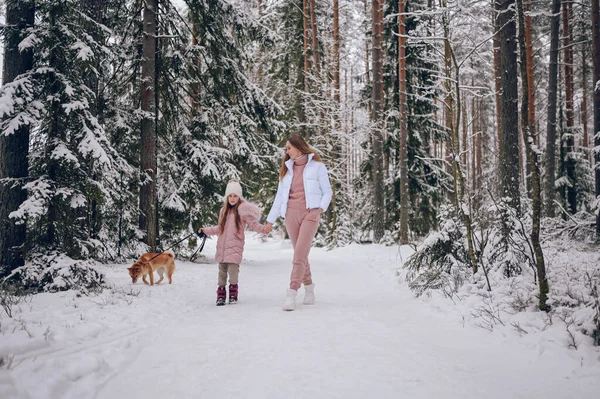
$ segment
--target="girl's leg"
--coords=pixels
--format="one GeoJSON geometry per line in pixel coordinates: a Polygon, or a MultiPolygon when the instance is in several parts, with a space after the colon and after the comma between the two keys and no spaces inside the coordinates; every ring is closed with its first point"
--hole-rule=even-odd
{"type": "Polygon", "coordinates": [[[228,264],[226,263],[219,263],[218,285],[217,294],[217,298],[216,305],[221,306],[225,305],[226,293],[225,285],[227,280],[227,276],[228,264]]]}
{"type": "Polygon", "coordinates": [[[228,267],[229,279],[230,284],[238,284],[239,276],[239,265],[237,264],[230,263],[228,267]]]}
{"type": "Polygon", "coordinates": [[[219,263],[218,285],[219,286],[225,286],[227,282],[228,263],[219,263]]]}
{"type": "Polygon", "coordinates": [[[230,263],[228,268],[229,272],[229,283],[230,281],[229,290],[229,303],[232,304],[237,303],[238,299],[238,286],[239,268],[239,264],[230,263]]]}

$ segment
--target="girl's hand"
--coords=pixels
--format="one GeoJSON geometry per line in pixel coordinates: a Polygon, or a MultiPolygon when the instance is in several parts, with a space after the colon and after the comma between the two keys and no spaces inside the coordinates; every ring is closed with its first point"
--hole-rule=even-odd
{"type": "Polygon", "coordinates": [[[269,234],[272,230],[272,223],[266,223],[264,227],[264,231],[263,229],[264,234],[269,234]]]}

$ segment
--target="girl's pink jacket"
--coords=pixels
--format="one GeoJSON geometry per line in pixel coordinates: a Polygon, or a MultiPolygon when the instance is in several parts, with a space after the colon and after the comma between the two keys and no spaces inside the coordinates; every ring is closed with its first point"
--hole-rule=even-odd
{"type": "MultiPolygon", "coordinates": [[[[217,247],[215,259],[218,263],[227,263],[240,264],[242,260],[245,241],[245,236],[243,228],[238,235],[236,230],[235,215],[231,212],[227,218],[222,235],[218,225],[209,227],[201,228],[206,235],[219,235],[217,242],[217,247]]],[[[247,227],[253,231],[262,233],[264,226],[258,222],[261,214],[259,207],[252,203],[244,201],[239,204],[238,209],[242,223],[242,228],[247,227]]]]}

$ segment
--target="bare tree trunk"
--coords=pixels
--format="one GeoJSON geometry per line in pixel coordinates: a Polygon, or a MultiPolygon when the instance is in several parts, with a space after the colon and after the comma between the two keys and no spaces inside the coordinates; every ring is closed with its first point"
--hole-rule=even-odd
{"type": "Polygon", "coordinates": [[[533,55],[532,32],[532,25],[530,12],[532,0],[525,0],[523,4],[525,15],[525,33],[526,53],[528,88],[528,98],[529,108],[527,116],[528,118],[528,124],[530,128],[530,132],[535,144],[538,144],[538,137],[535,126],[536,126],[535,92],[534,63],[533,55]]]}
{"type": "Polygon", "coordinates": [[[500,48],[499,59],[500,85],[502,94],[498,109],[500,113],[500,162],[499,166],[501,186],[501,196],[509,198],[509,203],[520,215],[519,174],[519,154],[518,147],[519,137],[517,104],[518,100],[517,86],[516,31],[514,0],[495,0],[496,12],[496,25],[500,27],[499,36],[500,48]]]}
{"type": "MultiPolygon", "coordinates": [[[[531,16],[529,14],[531,0],[525,0],[521,5],[523,15],[524,19],[522,28],[523,32],[519,31],[519,40],[523,39],[525,47],[525,54],[521,56],[527,67],[527,84],[530,86],[527,88],[528,102],[530,105],[527,113],[521,113],[521,124],[523,130],[527,125],[530,130],[530,137],[537,143],[537,136],[535,130],[535,92],[533,68],[533,60],[531,16]]],[[[528,139],[526,135],[523,135],[523,150],[525,158],[526,169],[526,174],[525,178],[528,195],[531,197],[532,184],[531,179],[533,165],[530,158],[527,153],[527,148],[528,144],[524,141],[528,139]]],[[[524,108],[522,105],[522,112],[524,108]]]]}
{"type": "Polygon", "coordinates": [[[468,130],[467,107],[467,101],[463,101],[463,104],[461,108],[462,116],[462,139],[461,141],[462,145],[460,154],[461,156],[461,162],[464,167],[466,181],[468,182],[469,178],[469,173],[468,150],[469,146],[468,139],[468,130]]]}
{"type": "Polygon", "coordinates": [[[383,0],[372,0],[372,41],[373,65],[372,104],[373,132],[372,136],[373,144],[373,167],[372,165],[374,202],[373,213],[373,225],[374,239],[377,243],[383,238],[385,225],[384,187],[383,136],[382,134],[383,124],[382,118],[383,114],[383,50],[382,46],[383,42],[383,19],[382,14],[383,0]]]}
{"type": "Polygon", "coordinates": [[[141,123],[140,160],[140,209],[139,228],[146,233],[145,240],[152,252],[156,250],[157,216],[157,180],[156,146],[155,115],[156,106],[155,99],[155,79],[158,0],[147,0],[143,13],[143,28],[142,49],[143,55],[141,75],[142,80],[141,95],[141,108],[143,115],[141,123]]]}
{"type": "Polygon", "coordinates": [[[406,0],[398,0],[398,26],[399,30],[398,34],[398,64],[399,76],[398,80],[400,125],[399,130],[400,135],[399,146],[400,180],[400,243],[404,244],[408,243],[408,225],[409,203],[408,198],[409,194],[408,183],[408,154],[407,145],[408,139],[407,102],[406,59],[406,48],[405,3],[406,0]]]}
{"type": "Polygon", "coordinates": [[[555,207],[554,202],[556,195],[555,183],[556,169],[556,145],[557,125],[556,121],[557,107],[558,77],[558,54],[560,11],[560,0],[552,0],[551,33],[550,57],[549,62],[548,103],[547,128],[546,149],[546,170],[545,197],[546,203],[545,208],[547,217],[555,217],[555,207]]]}
{"type": "Polygon", "coordinates": [[[526,156],[524,147],[523,136],[519,134],[518,139],[518,158],[519,166],[518,164],[519,176],[520,180],[524,182],[525,189],[527,190],[529,196],[529,189],[530,185],[526,177],[530,175],[528,165],[526,165],[526,156]],[[525,170],[524,165],[528,167],[527,170],[525,170]]]}
{"type": "Polygon", "coordinates": [[[582,58],[582,91],[583,95],[581,109],[581,116],[583,128],[583,145],[586,157],[589,157],[589,142],[588,119],[589,118],[588,111],[588,95],[589,95],[587,83],[588,75],[587,42],[586,44],[587,36],[585,33],[585,26],[583,18],[581,20],[582,29],[581,41],[583,42],[581,46],[582,52],[581,54],[582,58]]]}
{"type": "Polygon", "coordinates": [[[308,42],[309,38],[309,0],[303,0],[303,46],[304,68],[304,79],[305,83],[304,87],[306,91],[308,87],[307,77],[310,67],[309,46],[308,42]]]}
{"type": "Polygon", "coordinates": [[[339,104],[340,102],[340,44],[339,21],[339,0],[333,0],[333,53],[333,65],[334,69],[333,73],[334,87],[334,101],[339,104]]]}
{"type": "Polygon", "coordinates": [[[476,156],[477,158],[476,165],[477,187],[477,192],[481,191],[483,176],[483,168],[482,164],[483,152],[483,138],[485,122],[484,118],[484,103],[480,98],[478,108],[478,128],[476,156]]]}
{"type": "MultiPolygon", "coordinates": [[[[340,112],[341,108],[340,95],[340,48],[339,25],[339,0],[334,0],[333,5],[333,83],[334,113],[333,118],[334,130],[333,128],[334,136],[333,138],[334,146],[332,163],[337,166],[342,158],[341,149],[340,120],[340,112]]],[[[334,234],[337,227],[337,213],[336,209],[338,192],[342,189],[339,180],[342,176],[336,176],[332,186],[333,188],[333,195],[332,204],[329,213],[331,216],[331,233],[334,234]]]]}
{"type": "Polygon", "coordinates": [[[574,215],[577,211],[577,196],[575,166],[575,159],[573,155],[575,150],[574,141],[574,109],[573,90],[574,86],[573,81],[573,50],[571,45],[572,41],[572,30],[570,24],[572,9],[572,4],[571,0],[563,0],[562,5],[563,35],[564,60],[565,70],[565,91],[566,113],[566,125],[567,125],[565,142],[566,150],[565,165],[566,173],[571,183],[567,186],[566,193],[567,197],[566,199],[569,206],[569,211],[574,215]]]}
{"type": "MultiPolygon", "coordinates": [[[[24,264],[24,248],[26,236],[26,223],[16,224],[14,219],[9,219],[10,213],[16,211],[27,198],[27,194],[23,187],[28,174],[28,158],[30,129],[28,125],[23,125],[11,134],[0,132],[0,182],[4,179],[15,179],[9,184],[0,184],[0,277],[4,277],[16,268],[24,264]]],[[[25,35],[26,29],[33,26],[35,12],[34,1],[24,1],[7,2],[5,18],[5,26],[10,28],[5,33],[2,84],[11,83],[20,75],[32,69],[33,65],[33,52],[29,49],[19,51],[18,47],[25,35]]]]}
{"type": "Polygon", "coordinates": [[[524,14],[523,0],[517,0],[517,5],[519,12],[519,42],[521,62],[522,96],[522,106],[521,110],[524,140],[528,158],[528,163],[531,168],[531,188],[530,192],[532,201],[532,230],[530,236],[536,263],[540,296],[538,306],[540,310],[549,310],[546,303],[549,290],[549,285],[546,276],[546,272],[544,256],[540,242],[541,198],[541,182],[539,160],[534,145],[534,138],[532,134],[534,121],[530,120],[527,116],[529,115],[529,108],[536,105],[529,102],[532,97],[528,91],[533,90],[533,86],[529,82],[530,70],[533,66],[528,64],[529,60],[528,54],[532,54],[532,49],[527,50],[527,46],[531,44],[531,40],[527,45],[526,35],[527,29],[524,14]]]}
{"type": "MultiPolygon", "coordinates": [[[[591,0],[592,4],[592,25],[593,47],[593,80],[594,84],[593,88],[594,92],[593,102],[594,112],[594,143],[596,147],[600,147],[600,85],[597,83],[600,82],[600,7],[599,0],[591,0]]],[[[596,198],[600,198],[600,151],[595,151],[594,155],[595,163],[595,190],[596,198]]],[[[596,240],[600,242],[600,212],[596,214],[596,240]]]]}
{"type": "Polygon", "coordinates": [[[498,22],[496,18],[496,9],[495,0],[491,0],[494,6],[493,19],[494,33],[493,42],[494,74],[495,91],[496,121],[496,132],[498,143],[500,143],[501,139],[501,128],[500,105],[501,100],[500,95],[501,90],[500,81],[500,36],[498,22]]]}
{"type": "MultiPolygon", "coordinates": [[[[365,39],[365,79],[367,86],[371,86],[371,77],[370,70],[369,66],[371,65],[369,58],[370,50],[369,46],[369,42],[365,39]]],[[[373,120],[372,105],[369,101],[368,108],[368,114],[371,120],[373,120]]],[[[368,12],[368,4],[367,0],[364,0],[364,10],[366,16],[368,12]]],[[[373,27],[373,20],[372,25],[373,27]]],[[[373,37],[373,32],[372,35],[373,37]]]]}
{"type": "MultiPolygon", "coordinates": [[[[479,133],[478,118],[479,118],[478,114],[477,101],[475,97],[472,97],[471,104],[472,113],[471,138],[471,187],[472,193],[476,194],[478,192],[477,181],[477,156],[476,152],[477,142],[477,137],[479,133]]],[[[472,79],[472,85],[474,83],[472,79]]],[[[475,194],[475,199],[477,196],[475,194]]]]}
{"type": "Polygon", "coordinates": [[[320,75],[320,68],[319,55],[317,30],[316,17],[315,0],[310,0],[310,9],[312,32],[312,46],[313,56],[315,71],[315,75],[318,76],[320,75]]]}
{"type": "MultiPolygon", "coordinates": [[[[454,112],[454,102],[452,84],[452,61],[449,37],[449,29],[448,22],[444,21],[444,49],[445,71],[445,80],[444,85],[446,93],[445,96],[445,126],[447,130],[451,135],[454,129],[454,121],[455,117],[454,112]]],[[[446,171],[448,174],[452,174],[452,165],[453,161],[452,156],[452,148],[451,137],[448,137],[446,142],[445,149],[446,171]]],[[[456,198],[456,182],[454,182],[454,192],[451,194],[456,198]]],[[[448,7],[445,0],[443,2],[443,8],[448,7]]]]}

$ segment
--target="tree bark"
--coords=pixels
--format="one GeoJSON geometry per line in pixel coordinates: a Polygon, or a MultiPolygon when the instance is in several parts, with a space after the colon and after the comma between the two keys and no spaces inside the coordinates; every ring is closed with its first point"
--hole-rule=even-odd
{"type": "MultiPolygon", "coordinates": [[[[371,86],[371,77],[370,68],[371,62],[370,64],[369,56],[371,51],[369,47],[369,43],[368,40],[365,40],[365,79],[367,86],[371,86]]],[[[367,106],[368,110],[368,115],[371,120],[373,120],[372,105],[370,101],[367,106]]],[[[368,12],[368,4],[367,0],[364,0],[364,10],[366,16],[368,12]]],[[[372,25],[373,27],[373,20],[372,25]]],[[[373,37],[373,32],[372,35],[373,37]]]]}
{"type": "Polygon", "coordinates": [[[372,134],[373,150],[373,163],[372,167],[373,179],[373,192],[374,196],[373,209],[373,225],[374,239],[377,243],[383,238],[385,225],[384,186],[383,149],[383,134],[382,136],[383,123],[382,119],[383,113],[383,50],[382,46],[383,32],[383,22],[382,14],[383,0],[372,0],[372,65],[373,73],[372,96],[372,106],[373,130],[372,134]]]}
{"type": "Polygon", "coordinates": [[[563,0],[562,5],[563,35],[565,86],[566,118],[566,137],[563,139],[566,151],[565,162],[565,170],[570,183],[566,189],[566,200],[569,207],[569,211],[574,215],[577,211],[577,195],[575,165],[575,158],[573,154],[575,150],[574,141],[574,111],[573,88],[574,90],[573,66],[572,31],[570,22],[572,11],[572,0],[563,0]]]}
{"type": "MultiPolygon", "coordinates": [[[[477,137],[479,133],[478,118],[478,110],[477,106],[478,102],[474,96],[471,100],[472,118],[473,121],[471,127],[471,188],[474,198],[477,198],[478,189],[477,178],[477,155],[476,151],[477,145],[477,137]]],[[[472,80],[472,85],[474,85],[473,78],[472,80]]]]}
{"type": "Polygon", "coordinates": [[[315,75],[318,76],[320,75],[320,66],[319,55],[317,30],[316,17],[316,11],[315,0],[309,0],[310,2],[311,23],[312,31],[312,44],[313,58],[315,70],[315,75]]]}
{"type": "MultiPolygon", "coordinates": [[[[593,47],[593,83],[594,130],[594,143],[597,149],[600,145],[600,59],[600,0],[591,0],[592,4],[592,25],[593,47]]],[[[594,151],[595,169],[595,187],[596,199],[600,198],[600,151],[594,151]]],[[[600,243],[600,212],[596,214],[596,240],[600,243]]]]}
{"type": "Polygon", "coordinates": [[[462,137],[461,142],[462,144],[460,152],[461,156],[461,163],[464,168],[465,174],[465,178],[468,183],[469,179],[469,172],[468,151],[469,147],[468,138],[468,130],[467,107],[467,101],[463,101],[463,104],[461,108],[462,117],[462,137]]]}
{"type": "MultiPolygon", "coordinates": [[[[333,143],[333,148],[332,161],[333,165],[339,165],[342,158],[342,150],[340,130],[341,123],[340,78],[340,48],[339,25],[339,0],[334,0],[333,5],[333,93],[334,105],[333,126],[334,126],[332,139],[333,143]]],[[[336,209],[338,194],[341,191],[340,176],[334,176],[332,180],[333,195],[332,202],[329,213],[331,219],[330,228],[331,235],[334,235],[337,228],[337,211],[336,209]]]]}
{"type": "Polygon", "coordinates": [[[496,6],[494,1],[493,26],[494,26],[493,47],[494,71],[495,102],[496,110],[495,117],[496,115],[496,137],[499,144],[501,140],[501,133],[500,128],[501,124],[500,111],[500,102],[501,100],[500,95],[501,91],[500,82],[500,38],[498,22],[496,18],[496,6]]]}
{"type": "Polygon", "coordinates": [[[556,195],[555,183],[556,169],[556,140],[557,124],[556,120],[557,108],[558,76],[558,53],[560,13],[560,0],[552,0],[551,32],[550,34],[551,38],[549,62],[548,95],[547,115],[546,160],[545,204],[546,216],[551,217],[555,217],[555,207],[554,202],[556,195]]]}
{"type": "Polygon", "coordinates": [[[408,225],[409,203],[408,198],[409,194],[408,181],[408,152],[407,148],[408,136],[407,107],[407,101],[406,60],[406,48],[405,3],[406,0],[398,0],[398,26],[399,30],[398,41],[398,64],[399,76],[398,81],[400,126],[399,127],[400,138],[399,143],[400,183],[400,244],[408,244],[408,225]]]}
{"type": "Polygon", "coordinates": [[[140,162],[140,208],[139,227],[146,234],[144,242],[149,245],[151,251],[155,251],[156,247],[157,217],[156,179],[157,175],[156,150],[155,111],[155,79],[158,0],[147,0],[143,13],[143,27],[142,50],[143,56],[141,74],[142,81],[141,94],[141,108],[143,115],[141,123],[140,162]]]}
{"type": "Polygon", "coordinates": [[[333,73],[334,87],[334,101],[339,104],[340,102],[340,45],[339,22],[339,0],[334,0],[333,3],[333,48],[334,52],[333,56],[333,64],[334,69],[333,73]]]}
{"type": "MultiPolygon", "coordinates": [[[[523,22],[519,21],[522,31],[519,29],[519,42],[523,41],[524,49],[525,53],[521,55],[523,65],[526,65],[527,82],[528,86],[526,92],[528,96],[528,102],[527,113],[522,113],[525,108],[522,104],[521,123],[523,127],[527,126],[532,139],[537,143],[537,136],[535,130],[535,90],[533,68],[533,60],[532,35],[531,17],[529,14],[531,0],[521,1],[520,8],[522,14],[523,22]]],[[[528,195],[531,197],[532,184],[531,180],[533,164],[527,152],[528,143],[524,142],[525,168],[526,174],[525,178],[528,195]]],[[[523,140],[527,140],[527,136],[523,134],[523,140]]]]}
{"type": "Polygon", "coordinates": [[[496,0],[496,23],[500,30],[498,31],[500,47],[499,56],[499,74],[501,93],[501,100],[498,107],[500,115],[500,162],[499,166],[501,186],[501,196],[509,198],[509,205],[516,210],[518,214],[521,214],[519,188],[519,154],[518,147],[519,137],[518,124],[517,61],[516,54],[517,50],[516,39],[515,7],[515,0],[496,0]]]}
{"type": "MultiPolygon", "coordinates": [[[[27,198],[27,192],[22,188],[28,175],[28,158],[30,129],[28,125],[23,125],[9,135],[0,131],[0,277],[4,277],[16,268],[24,264],[24,248],[26,236],[26,223],[16,224],[14,220],[9,218],[10,213],[16,211],[27,198]],[[3,179],[10,179],[4,185],[3,179]]],[[[33,65],[33,52],[30,48],[19,52],[18,45],[22,40],[26,29],[34,25],[35,10],[34,1],[26,1],[21,0],[7,2],[5,21],[6,26],[10,27],[5,36],[3,63],[3,84],[11,83],[20,75],[32,69],[33,65]]]]}
{"type": "Polygon", "coordinates": [[[535,144],[539,143],[535,127],[536,123],[535,94],[534,61],[533,55],[532,32],[532,24],[530,12],[532,0],[525,0],[523,4],[525,15],[525,29],[524,27],[525,35],[527,71],[528,95],[528,111],[527,115],[528,119],[528,124],[530,128],[530,132],[535,144]]]}
{"type": "Polygon", "coordinates": [[[544,256],[540,242],[541,198],[541,184],[539,160],[534,147],[533,127],[534,121],[527,117],[530,113],[528,108],[536,106],[530,102],[532,97],[529,91],[534,89],[529,81],[531,65],[529,65],[530,59],[528,55],[532,53],[532,49],[527,49],[527,46],[531,46],[531,41],[527,42],[526,37],[527,31],[524,11],[523,0],[517,0],[517,5],[519,12],[519,43],[521,62],[522,96],[522,106],[521,110],[524,141],[526,149],[528,166],[530,164],[531,174],[530,178],[531,186],[530,194],[532,201],[532,229],[530,234],[531,244],[533,248],[538,277],[539,291],[539,299],[538,306],[540,310],[548,311],[547,298],[549,291],[549,285],[546,276],[546,272],[544,256]]]}
{"type": "MultiPolygon", "coordinates": [[[[583,130],[583,146],[587,157],[589,147],[588,112],[588,95],[589,95],[587,82],[589,70],[588,69],[587,49],[586,38],[582,36],[581,41],[585,42],[581,46],[582,50],[581,54],[582,58],[582,79],[581,81],[583,97],[582,95],[581,118],[583,130]]],[[[584,29],[582,26],[582,30],[584,29]]],[[[582,23],[583,26],[583,20],[582,23]]]]}
{"type": "Polygon", "coordinates": [[[483,177],[483,168],[482,164],[483,152],[483,141],[484,127],[486,122],[483,108],[484,104],[483,100],[480,99],[478,103],[478,132],[476,144],[476,179],[477,183],[476,184],[478,194],[481,190],[483,177]]]}
{"type": "MultiPolygon", "coordinates": [[[[449,36],[449,28],[447,18],[445,17],[443,24],[444,26],[444,52],[445,80],[444,85],[446,93],[444,103],[445,101],[445,125],[446,129],[449,133],[445,145],[445,156],[446,172],[451,175],[453,172],[452,166],[453,160],[451,136],[454,130],[454,121],[455,117],[454,112],[455,107],[454,102],[452,84],[452,60],[449,36]]],[[[451,194],[456,198],[456,180],[454,183],[454,192],[451,194]]],[[[443,0],[443,7],[446,8],[446,2],[443,0]]]]}
{"type": "Polygon", "coordinates": [[[309,46],[308,42],[309,38],[309,6],[308,4],[309,0],[303,0],[303,46],[304,68],[304,89],[307,90],[309,85],[307,80],[310,67],[309,46]]]}

